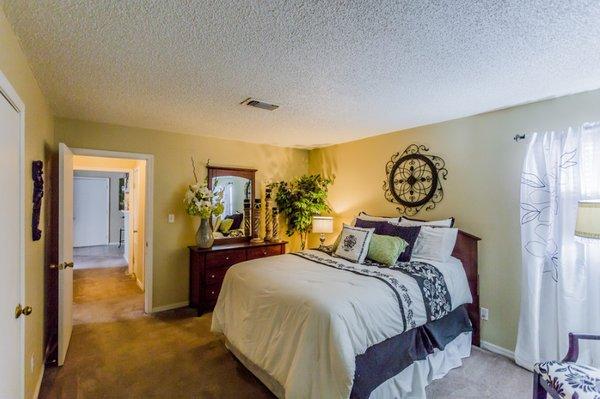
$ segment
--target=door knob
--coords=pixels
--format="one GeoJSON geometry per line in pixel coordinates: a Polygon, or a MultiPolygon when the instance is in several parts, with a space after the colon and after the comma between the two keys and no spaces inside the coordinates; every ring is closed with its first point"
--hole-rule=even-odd
{"type": "Polygon", "coordinates": [[[61,270],[74,267],[74,263],[72,262],[64,262],[57,265],[55,264],[50,264],[49,267],[51,269],[56,269],[61,270]]]}
{"type": "Polygon", "coordinates": [[[17,319],[22,315],[28,316],[29,315],[32,313],[32,308],[33,307],[29,306],[22,307],[21,304],[18,304],[15,309],[15,318],[17,319]]]}

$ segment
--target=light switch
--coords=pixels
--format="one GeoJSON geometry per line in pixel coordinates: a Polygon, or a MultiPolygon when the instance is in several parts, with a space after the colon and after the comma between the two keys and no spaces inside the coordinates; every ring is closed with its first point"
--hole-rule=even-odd
{"type": "Polygon", "coordinates": [[[168,223],[174,223],[175,219],[175,218],[174,214],[169,214],[168,217],[168,223]]]}

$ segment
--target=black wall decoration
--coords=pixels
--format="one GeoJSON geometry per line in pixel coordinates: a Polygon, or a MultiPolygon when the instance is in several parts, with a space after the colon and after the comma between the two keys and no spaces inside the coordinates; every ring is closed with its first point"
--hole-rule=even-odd
{"type": "Polygon", "coordinates": [[[416,215],[425,205],[425,210],[432,210],[443,198],[442,180],[446,180],[448,172],[443,159],[436,155],[426,154],[430,149],[422,145],[412,144],[401,153],[394,154],[386,165],[386,172],[387,178],[384,182],[383,187],[386,199],[390,202],[400,204],[397,208],[400,213],[409,216],[416,215]]]}
{"type": "Polygon", "coordinates": [[[40,240],[42,232],[39,228],[40,217],[42,198],[44,194],[43,168],[43,161],[32,161],[33,196],[32,225],[32,238],[34,242],[40,240]]]}

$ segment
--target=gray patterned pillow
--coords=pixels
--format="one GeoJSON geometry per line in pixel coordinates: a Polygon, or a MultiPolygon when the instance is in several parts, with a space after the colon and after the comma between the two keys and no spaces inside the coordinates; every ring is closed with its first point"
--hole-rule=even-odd
{"type": "Polygon", "coordinates": [[[355,227],[344,224],[343,229],[339,237],[339,244],[335,251],[335,255],[353,262],[363,263],[367,255],[371,238],[375,229],[373,228],[363,228],[355,227]]]}

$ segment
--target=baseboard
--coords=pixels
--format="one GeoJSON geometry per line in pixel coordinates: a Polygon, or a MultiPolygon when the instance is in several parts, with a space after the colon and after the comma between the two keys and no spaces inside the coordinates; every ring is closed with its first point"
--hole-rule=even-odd
{"type": "Polygon", "coordinates": [[[136,282],[137,286],[141,289],[140,290],[144,291],[144,285],[136,276],[136,282]]]}
{"type": "Polygon", "coordinates": [[[480,346],[481,348],[500,355],[508,358],[514,361],[515,360],[515,356],[514,351],[511,351],[507,349],[483,340],[482,339],[480,346]]]}
{"type": "Polygon", "coordinates": [[[44,374],[45,370],[45,365],[42,363],[39,376],[36,385],[33,396],[33,399],[37,399],[39,396],[43,379],[44,374]]]}
{"type": "Polygon", "coordinates": [[[154,307],[152,309],[152,313],[155,313],[174,309],[186,307],[190,304],[188,303],[190,302],[187,301],[183,302],[175,303],[171,304],[162,306],[154,307]]]}

